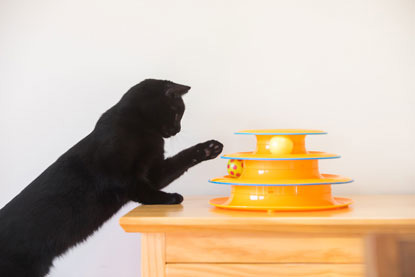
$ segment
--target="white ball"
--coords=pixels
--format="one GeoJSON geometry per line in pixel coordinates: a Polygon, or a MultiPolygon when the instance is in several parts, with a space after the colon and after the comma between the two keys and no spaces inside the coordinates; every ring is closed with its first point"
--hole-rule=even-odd
{"type": "Polygon", "coordinates": [[[273,154],[289,154],[292,152],[294,145],[294,144],[290,138],[282,136],[275,136],[271,138],[269,144],[270,152],[273,154]]]}

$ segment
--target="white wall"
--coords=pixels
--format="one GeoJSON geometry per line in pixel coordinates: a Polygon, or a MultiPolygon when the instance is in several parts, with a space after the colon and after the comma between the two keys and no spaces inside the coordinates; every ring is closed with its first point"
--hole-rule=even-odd
{"type": "MultiPolygon", "coordinates": [[[[116,102],[129,87],[147,77],[164,78],[190,85],[192,89],[185,99],[187,106],[181,134],[167,142],[168,152],[172,153],[198,142],[212,138],[220,139],[225,145],[224,153],[251,150],[254,145],[254,138],[233,135],[233,131],[252,128],[310,128],[327,130],[329,135],[308,138],[310,149],[328,151],[341,154],[343,159],[320,162],[324,173],[341,173],[354,178],[356,182],[334,188],[337,195],[354,194],[415,193],[414,147],[415,37],[415,2],[408,0],[367,0],[242,0],[104,1],[82,0],[0,0],[0,206],[4,205],[62,153],[90,131],[100,114],[116,102]]],[[[125,234],[118,225],[118,218],[136,205],[130,203],[85,244],[71,251],[57,262],[50,276],[70,277],[81,276],[139,276],[139,235],[125,234]]],[[[207,178],[224,174],[226,161],[218,159],[198,166],[167,189],[185,194],[228,194],[227,187],[207,183],[207,178]]]]}

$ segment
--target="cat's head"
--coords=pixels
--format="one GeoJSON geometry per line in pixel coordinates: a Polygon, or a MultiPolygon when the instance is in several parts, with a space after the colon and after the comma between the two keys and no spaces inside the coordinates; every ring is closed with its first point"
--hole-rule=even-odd
{"type": "Polygon", "coordinates": [[[189,86],[177,84],[166,80],[146,79],[132,88],[126,93],[121,102],[123,102],[130,112],[130,116],[139,116],[140,118],[145,120],[146,127],[154,130],[159,133],[162,137],[167,138],[175,135],[181,130],[181,121],[185,108],[182,96],[190,90],[189,86]]]}

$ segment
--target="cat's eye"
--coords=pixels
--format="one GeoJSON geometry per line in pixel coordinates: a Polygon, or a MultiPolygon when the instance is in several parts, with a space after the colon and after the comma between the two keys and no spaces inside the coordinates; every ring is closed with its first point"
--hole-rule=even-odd
{"type": "Polygon", "coordinates": [[[181,118],[179,118],[179,114],[177,112],[175,115],[175,121],[177,121],[181,118]]]}

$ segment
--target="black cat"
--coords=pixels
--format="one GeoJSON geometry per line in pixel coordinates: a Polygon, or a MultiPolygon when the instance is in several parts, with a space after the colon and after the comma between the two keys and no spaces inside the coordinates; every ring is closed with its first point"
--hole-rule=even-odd
{"type": "Polygon", "coordinates": [[[173,157],[164,159],[164,139],[177,134],[181,127],[180,123],[184,110],[182,95],[188,92],[190,87],[167,81],[148,79],[131,88],[117,104],[104,113],[98,121],[93,131],[64,154],[4,207],[0,211],[0,277],[35,277],[44,276],[48,273],[54,258],[62,254],[71,247],[84,240],[96,230],[126,203],[131,200],[145,204],[180,204],[184,198],[179,194],[159,191],[184,173],[189,168],[205,160],[215,158],[222,150],[222,144],[214,140],[198,144],[185,150],[173,157]]]}

